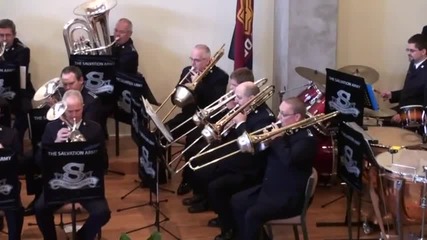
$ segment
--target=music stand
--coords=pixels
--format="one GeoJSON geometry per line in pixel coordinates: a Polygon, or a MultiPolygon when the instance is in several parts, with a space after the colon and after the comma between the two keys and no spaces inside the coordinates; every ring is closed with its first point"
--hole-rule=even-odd
{"type": "Polygon", "coordinates": [[[84,200],[105,198],[103,158],[102,150],[100,144],[85,142],[76,142],[72,143],[56,143],[43,146],[42,152],[43,156],[42,164],[43,180],[43,189],[45,201],[48,205],[58,205],[71,203],[72,207],[71,215],[72,217],[72,239],[76,239],[76,213],[75,204],[80,201],[84,200]]]}
{"type": "MultiPolygon", "coordinates": [[[[141,177],[143,170],[155,178],[154,187],[151,183],[150,190],[150,198],[148,203],[116,210],[119,212],[139,207],[148,206],[152,206],[155,210],[155,218],[154,223],[125,232],[128,233],[127,234],[151,227],[156,226],[158,233],[162,229],[176,239],[181,239],[159,224],[170,220],[160,209],[160,202],[167,202],[167,199],[159,200],[159,167],[160,161],[165,161],[162,154],[161,155],[157,149],[161,147],[159,142],[160,134],[165,134],[164,137],[169,140],[172,138],[169,132],[159,120],[155,112],[154,112],[146,99],[142,98],[143,103],[146,115],[153,121],[158,129],[157,134],[150,131],[150,126],[141,127],[134,138],[139,147],[139,153],[140,157],[139,164],[139,176],[141,177]],[[152,197],[153,191],[156,196],[156,201],[152,202],[152,197]],[[152,162],[155,161],[155,169],[152,168],[152,162]],[[164,219],[160,220],[160,215],[162,215],[164,219]]],[[[138,186],[121,198],[124,199],[129,194],[141,186],[138,186]]],[[[172,193],[174,193],[174,191],[167,190],[172,193]]]]}
{"type": "MultiPolygon", "coordinates": [[[[16,157],[13,151],[9,149],[0,149],[0,160],[1,158],[0,165],[0,210],[6,210],[18,207],[19,202],[20,188],[18,174],[18,165],[16,157]]],[[[0,232],[6,234],[8,233],[2,230],[0,232]]]]}
{"type": "Polygon", "coordinates": [[[11,113],[16,111],[16,109],[21,109],[20,98],[20,93],[21,95],[20,88],[20,68],[16,65],[8,62],[2,61],[0,64],[0,95],[1,103],[0,101],[1,117],[1,121],[2,125],[10,127],[11,125],[11,113]]]}

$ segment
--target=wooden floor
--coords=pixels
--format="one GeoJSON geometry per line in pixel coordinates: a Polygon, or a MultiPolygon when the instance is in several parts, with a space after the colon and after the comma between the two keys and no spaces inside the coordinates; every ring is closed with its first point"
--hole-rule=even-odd
{"type": "MultiPolygon", "coordinates": [[[[127,172],[126,176],[120,176],[113,174],[107,175],[105,184],[107,197],[112,213],[112,217],[108,224],[102,229],[102,239],[119,239],[120,234],[137,228],[152,224],[155,219],[154,208],[147,206],[117,213],[118,209],[145,203],[149,200],[148,189],[138,189],[121,201],[121,197],[135,187],[137,154],[135,146],[129,138],[122,138],[120,145],[121,155],[115,158],[114,138],[109,141],[110,169],[127,172]]],[[[172,193],[161,191],[159,195],[159,199],[168,199],[166,203],[161,203],[161,210],[170,220],[162,224],[164,228],[180,238],[186,240],[210,240],[219,233],[219,229],[207,227],[207,221],[215,215],[211,212],[196,214],[189,214],[186,209],[181,203],[182,199],[189,196],[178,196],[172,193]]],[[[343,223],[344,217],[345,200],[341,199],[330,205],[322,208],[322,205],[342,195],[342,186],[326,187],[318,186],[315,196],[314,201],[309,210],[308,217],[309,235],[310,239],[348,239],[347,227],[316,227],[316,223],[327,222],[334,222],[343,223]]],[[[37,226],[28,226],[28,223],[34,223],[36,219],[32,216],[25,218],[23,233],[23,239],[42,239],[37,226]]],[[[156,228],[151,227],[129,234],[132,240],[145,240],[156,228]]],[[[276,239],[293,239],[291,228],[284,227],[274,229],[276,239]]],[[[176,190],[181,178],[181,175],[174,175],[171,182],[161,187],[176,190]]],[[[21,194],[25,206],[29,203],[31,199],[23,190],[21,194]]],[[[162,239],[175,239],[161,228],[162,239]]],[[[362,231],[361,237],[376,237],[377,233],[366,236],[362,231]]],[[[4,234],[0,234],[0,239],[7,239],[4,234]]]]}

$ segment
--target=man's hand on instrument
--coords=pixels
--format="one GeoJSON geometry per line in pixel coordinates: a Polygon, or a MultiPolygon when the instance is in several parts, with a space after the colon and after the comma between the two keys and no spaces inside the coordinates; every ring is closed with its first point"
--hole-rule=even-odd
{"type": "Polygon", "coordinates": [[[394,115],[391,119],[391,121],[397,123],[401,123],[401,118],[400,114],[398,114],[394,115]]]}
{"type": "Polygon", "coordinates": [[[69,137],[71,133],[69,129],[67,128],[61,128],[58,132],[56,137],[55,142],[62,142],[66,141],[69,137]]]}
{"type": "Polygon", "coordinates": [[[247,117],[245,114],[239,113],[233,118],[233,123],[234,121],[236,123],[236,127],[242,123],[246,121],[247,117]]]}

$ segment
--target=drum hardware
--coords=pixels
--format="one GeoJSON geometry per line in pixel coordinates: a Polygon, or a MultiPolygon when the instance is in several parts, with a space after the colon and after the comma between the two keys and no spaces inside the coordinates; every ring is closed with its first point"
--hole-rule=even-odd
{"type": "Polygon", "coordinates": [[[400,109],[400,114],[402,121],[402,126],[405,128],[417,128],[426,124],[422,122],[425,122],[423,121],[424,111],[424,107],[421,105],[407,105],[405,106],[401,106],[400,109]]]}
{"type": "Polygon", "coordinates": [[[346,73],[364,78],[366,84],[373,84],[379,80],[379,73],[374,69],[370,67],[361,65],[350,65],[339,68],[338,71],[346,73]]]}

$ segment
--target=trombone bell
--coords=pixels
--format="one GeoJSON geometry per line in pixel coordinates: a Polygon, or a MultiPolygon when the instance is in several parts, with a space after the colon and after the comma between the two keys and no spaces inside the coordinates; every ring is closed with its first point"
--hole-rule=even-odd
{"type": "Polygon", "coordinates": [[[194,89],[192,89],[192,85],[190,84],[183,84],[185,85],[181,85],[177,86],[174,98],[173,99],[173,103],[176,105],[181,108],[187,105],[195,102],[194,93],[194,89]]]}

